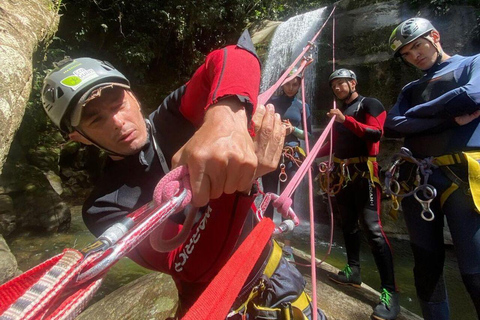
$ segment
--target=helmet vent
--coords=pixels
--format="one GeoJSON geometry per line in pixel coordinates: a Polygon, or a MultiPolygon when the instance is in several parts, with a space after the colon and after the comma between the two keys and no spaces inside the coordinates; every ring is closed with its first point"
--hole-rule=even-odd
{"type": "Polygon", "coordinates": [[[63,90],[59,87],[58,89],[57,87],[57,98],[61,98],[64,94],[63,90]]]}

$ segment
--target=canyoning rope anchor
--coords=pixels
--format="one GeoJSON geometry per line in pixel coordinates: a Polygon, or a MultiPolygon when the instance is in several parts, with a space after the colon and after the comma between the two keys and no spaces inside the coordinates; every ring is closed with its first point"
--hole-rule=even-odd
{"type": "MultiPolygon", "coordinates": [[[[91,245],[87,246],[87,249],[96,243],[102,242],[103,244],[108,235],[118,232],[115,230],[125,230],[122,235],[121,233],[115,235],[116,240],[100,250],[103,254],[98,255],[96,259],[88,264],[89,268],[83,270],[77,277],[77,282],[81,283],[98,276],[105,272],[121,258],[147,237],[152,231],[166,221],[168,217],[179,209],[187,196],[188,190],[185,188],[168,201],[159,207],[153,207],[151,211],[147,210],[143,213],[147,216],[141,222],[129,229],[124,228],[114,225],[108,229],[91,245]]],[[[91,254],[87,251],[86,257],[91,254]]],[[[97,253],[99,251],[92,249],[97,253]]]]}
{"type": "MultiPolygon", "coordinates": [[[[281,206],[277,207],[277,209],[282,215],[284,219],[279,225],[275,227],[273,234],[276,235],[283,233],[287,233],[292,231],[294,227],[298,226],[300,222],[297,216],[293,210],[290,205],[285,211],[285,207],[281,206]]],[[[275,207],[275,201],[279,199],[279,195],[272,193],[266,192],[261,203],[257,208],[255,212],[256,218],[259,222],[264,219],[264,213],[269,204],[273,199],[273,204],[275,207]]]]}
{"type": "Polygon", "coordinates": [[[157,186],[168,184],[167,188],[159,188],[169,194],[169,198],[158,198],[154,196],[154,201],[138,209],[130,214],[119,223],[108,229],[95,241],[80,251],[73,249],[67,249],[61,254],[27,271],[21,275],[0,286],[0,296],[6,297],[0,305],[0,319],[11,320],[26,320],[43,319],[48,313],[48,319],[72,319],[81,312],[101,284],[103,277],[111,266],[133,249],[137,245],[146,238],[171,215],[186,207],[191,199],[191,192],[188,186],[179,187],[173,182],[177,182],[175,175],[188,173],[187,168],[182,166],[173,170],[162,179],[157,186]]]}

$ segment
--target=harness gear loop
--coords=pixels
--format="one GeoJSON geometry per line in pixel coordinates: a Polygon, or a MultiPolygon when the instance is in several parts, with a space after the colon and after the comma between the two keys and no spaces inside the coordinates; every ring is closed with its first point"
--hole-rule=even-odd
{"type": "Polygon", "coordinates": [[[330,196],[336,195],[344,186],[344,176],[335,172],[334,173],[335,166],[326,161],[319,164],[319,170],[320,172],[318,176],[318,182],[320,187],[322,191],[330,196]],[[339,181],[336,183],[332,183],[336,180],[339,181]]]}

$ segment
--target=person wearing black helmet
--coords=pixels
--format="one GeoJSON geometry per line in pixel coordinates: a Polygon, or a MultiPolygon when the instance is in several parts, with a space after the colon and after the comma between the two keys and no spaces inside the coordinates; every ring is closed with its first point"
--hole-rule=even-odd
{"type": "MultiPolygon", "coordinates": [[[[395,319],[400,312],[399,297],[396,289],[392,251],[390,245],[382,227],[380,215],[381,188],[378,177],[379,170],[376,158],[379,152],[380,139],[383,133],[383,128],[386,112],[381,102],[376,99],[359,95],[357,91],[357,76],[352,70],[344,69],[338,69],[329,76],[329,84],[337,100],[341,102],[339,109],[332,109],[326,114],[330,117],[335,116],[333,147],[335,165],[330,186],[326,185],[327,180],[324,174],[320,174],[319,179],[325,192],[335,193],[336,202],[340,214],[347,255],[347,264],[344,269],[337,274],[331,274],[330,279],[339,284],[355,286],[360,286],[362,282],[360,268],[360,222],[366,235],[377,266],[381,281],[381,291],[380,302],[374,307],[372,318],[377,319],[395,319]]],[[[325,156],[330,149],[329,143],[320,150],[318,157],[325,156]]]]}
{"type": "MultiPolygon", "coordinates": [[[[286,129],[285,143],[284,148],[279,165],[276,170],[267,174],[262,177],[262,183],[265,192],[271,192],[279,195],[285,188],[297,171],[298,167],[305,156],[305,151],[301,148],[300,141],[304,140],[303,103],[296,97],[301,87],[302,75],[295,66],[289,73],[288,77],[281,86],[281,94],[272,97],[268,102],[274,105],[276,113],[280,114],[282,120],[286,129]],[[296,74],[295,78],[290,78],[296,74]]],[[[294,261],[293,252],[291,245],[291,233],[287,233],[284,237],[284,245],[283,249],[285,257],[290,261],[294,261]]],[[[305,104],[306,114],[307,133],[311,137],[311,112],[309,104],[305,104]]],[[[274,210],[270,205],[265,212],[265,216],[273,218],[274,210]]],[[[294,200],[295,192],[290,199],[294,200]]],[[[286,70],[281,73],[284,74],[286,70]]]]}
{"type": "Polygon", "coordinates": [[[438,30],[426,19],[417,17],[404,21],[393,30],[389,42],[393,55],[400,58],[407,64],[425,72],[421,78],[406,85],[402,90],[395,104],[388,114],[385,126],[385,134],[392,137],[404,137],[404,152],[408,159],[400,167],[399,185],[406,192],[419,191],[401,200],[415,261],[414,274],[416,289],[424,318],[439,320],[450,319],[447,293],[443,274],[445,254],[443,229],[445,217],[449,225],[463,281],[471,297],[480,319],[480,168],[478,161],[480,157],[480,55],[469,56],[449,55],[443,51],[438,30]],[[429,188],[427,193],[421,191],[417,186],[429,188]],[[413,163],[417,161],[427,167],[421,168],[413,163]]]}
{"type": "MultiPolygon", "coordinates": [[[[212,51],[187,84],[172,92],[155,111],[145,118],[142,114],[140,104],[125,76],[107,62],[90,58],[82,58],[66,61],[45,77],[42,99],[45,110],[55,124],[68,133],[71,139],[87,144],[93,144],[106,151],[109,156],[102,176],[85,202],[82,210],[84,222],[92,233],[97,236],[131,212],[151,201],[156,184],[173,166],[186,165],[189,171],[193,205],[199,208],[200,215],[184,243],[174,250],[159,252],[152,245],[149,237],[128,254],[129,258],[147,268],[172,275],[179,292],[180,305],[176,316],[181,317],[185,314],[253,228],[255,219],[251,208],[254,198],[252,187],[256,178],[276,168],[282,149],[285,129],[272,105],[256,107],[260,78],[260,65],[249,36],[244,34],[238,44],[212,51]]],[[[228,319],[263,317],[263,313],[279,317],[286,312],[301,315],[299,319],[310,319],[314,310],[304,289],[305,282],[301,274],[282,257],[280,246],[271,240],[265,247],[233,305],[228,319]],[[266,290],[257,297],[249,294],[260,286],[266,290]],[[288,278],[288,282],[277,280],[288,278]]],[[[166,221],[162,236],[173,237],[181,231],[185,217],[181,212],[166,221]]],[[[318,309],[318,319],[325,319],[324,314],[318,309]]]]}

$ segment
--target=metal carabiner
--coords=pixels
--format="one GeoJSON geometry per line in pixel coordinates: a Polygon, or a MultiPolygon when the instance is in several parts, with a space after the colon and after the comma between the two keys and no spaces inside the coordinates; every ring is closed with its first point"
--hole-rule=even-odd
{"type": "Polygon", "coordinates": [[[282,182],[286,182],[288,177],[285,171],[285,164],[283,163],[281,164],[280,165],[280,171],[281,171],[279,175],[279,180],[282,182]]]}
{"type": "Polygon", "coordinates": [[[114,244],[104,249],[103,253],[97,252],[98,256],[95,260],[88,263],[87,267],[91,267],[86,270],[81,271],[76,280],[77,283],[82,283],[103,273],[116,263],[119,259],[125,255],[148,236],[182,205],[183,200],[187,197],[187,189],[184,189],[180,191],[173,197],[164,203],[160,207],[156,207],[151,214],[132,228],[120,239],[114,244]]]}
{"type": "MultiPolygon", "coordinates": [[[[420,190],[420,188],[416,188],[418,189],[414,192],[414,195],[415,199],[419,202],[422,207],[421,217],[426,221],[430,221],[434,220],[435,216],[433,212],[430,207],[431,202],[432,202],[436,195],[436,190],[433,186],[426,185],[425,188],[431,194],[426,201],[419,198],[417,194],[420,190]],[[429,216],[425,215],[427,212],[429,216]]],[[[426,191],[422,190],[425,196],[426,192],[426,191]]]]}
{"type": "Polygon", "coordinates": [[[327,163],[328,162],[321,162],[318,166],[319,172],[322,173],[326,173],[329,167],[327,163]]]}

